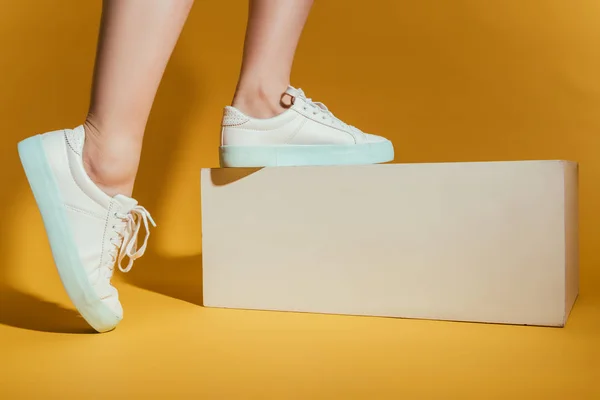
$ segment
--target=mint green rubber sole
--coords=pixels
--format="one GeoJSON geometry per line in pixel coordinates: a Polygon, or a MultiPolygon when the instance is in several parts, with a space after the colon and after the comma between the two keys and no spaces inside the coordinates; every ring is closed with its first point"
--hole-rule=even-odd
{"type": "Polygon", "coordinates": [[[47,159],[43,148],[41,136],[37,135],[19,142],[18,149],[20,159],[41,215],[50,245],[55,264],[64,287],[70,299],[87,323],[98,332],[104,332],[112,330],[120,320],[101,300],[92,287],[80,259],[79,254],[56,180],[47,159]]]}
{"type": "Polygon", "coordinates": [[[388,162],[394,160],[394,149],[391,141],[383,141],[374,143],[349,145],[288,145],[266,146],[220,146],[220,163],[222,168],[243,167],[256,167],[338,165],[374,164],[388,162]]]}

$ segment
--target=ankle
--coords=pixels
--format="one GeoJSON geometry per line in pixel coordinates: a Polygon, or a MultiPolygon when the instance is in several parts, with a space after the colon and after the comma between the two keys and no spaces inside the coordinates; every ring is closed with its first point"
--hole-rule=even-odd
{"type": "Polygon", "coordinates": [[[135,144],[127,143],[127,135],[112,134],[97,127],[101,126],[94,123],[92,118],[88,118],[84,124],[86,137],[83,150],[83,162],[85,170],[92,181],[103,191],[111,197],[120,194],[131,197],[139,161],[139,153],[134,150],[135,144]],[[137,157],[132,157],[132,154],[137,154],[137,157]]]}
{"type": "Polygon", "coordinates": [[[240,84],[237,89],[231,105],[251,117],[256,118],[271,118],[284,112],[287,108],[281,101],[283,95],[288,86],[287,84],[262,85],[258,84],[252,85],[246,85],[240,84]]]}

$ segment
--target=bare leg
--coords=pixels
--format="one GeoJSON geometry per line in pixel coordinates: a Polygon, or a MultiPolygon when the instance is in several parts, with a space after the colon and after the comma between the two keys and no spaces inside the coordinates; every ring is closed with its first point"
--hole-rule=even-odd
{"type": "Polygon", "coordinates": [[[294,55],[303,29],[314,0],[250,0],[250,6],[241,73],[232,105],[249,115],[258,118],[267,118],[272,117],[282,112],[284,108],[281,104],[281,97],[289,84],[294,55]]]}
{"type": "Polygon", "coordinates": [[[84,162],[86,170],[94,182],[109,195],[123,194],[131,197],[140,159],[144,131],[157,90],[165,69],[194,0],[104,0],[102,18],[90,108],[85,124],[86,138],[84,149],[84,162]]]}

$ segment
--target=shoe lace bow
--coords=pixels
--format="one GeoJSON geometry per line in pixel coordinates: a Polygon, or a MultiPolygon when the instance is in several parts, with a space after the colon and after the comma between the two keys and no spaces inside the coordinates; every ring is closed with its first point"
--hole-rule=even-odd
{"type": "Polygon", "coordinates": [[[150,234],[150,223],[154,228],[156,225],[149,212],[142,206],[136,205],[126,214],[115,213],[115,215],[122,223],[120,227],[113,227],[117,230],[118,236],[110,242],[115,246],[111,254],[111,273],[115,263],[122,272],[129,272],[131,269],[135,260],[143,256],[145,252],[150,234]],[[142,245],[138,249],[138,239],[142,226],[144,227],[146,234],[142,245]],[[129,260],[127,266],[123,268],[122,263],[126,256],[129,260]]]}

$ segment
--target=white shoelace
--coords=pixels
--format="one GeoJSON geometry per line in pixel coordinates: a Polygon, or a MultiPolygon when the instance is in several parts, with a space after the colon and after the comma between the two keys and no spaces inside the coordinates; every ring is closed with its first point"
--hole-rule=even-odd
{"type": "Polygon", "coordinates": [[[115,214],[124,224],[118,235],[117,241],[110,240],[115,247],[111,252],[111,266],[109,266],[111,276],[115,262],[122,272],[129,272],[131,269],[135,260],[141,257],[145,252],[150,234],[149,223],[156,228],[156,225],[149,212],[142,206],[137,205],[127,214],[115,214]],[[143,244],[138,250],[138,237],[142,225],[144,226],[146,233],[143,244]],[[122,262],[125,257],[129,257],[129,262],[125,268],[122,267],[122,262]]]}
{"type": "Polygon", "coordinates": [[[324,119],[329,117],[333,122],[338,124],[345,128],[350,129],[358,129],[344,122],[335,116],[328,108],[324,103],[320,102],[314,101],[310,98],[307,98],[303,90],[299,88],[297,89],[291,87],[285,92],[293,98],[299,98],[303,100],[309,107],[313,108],[313,115],[322,114],[324,119]]]}

